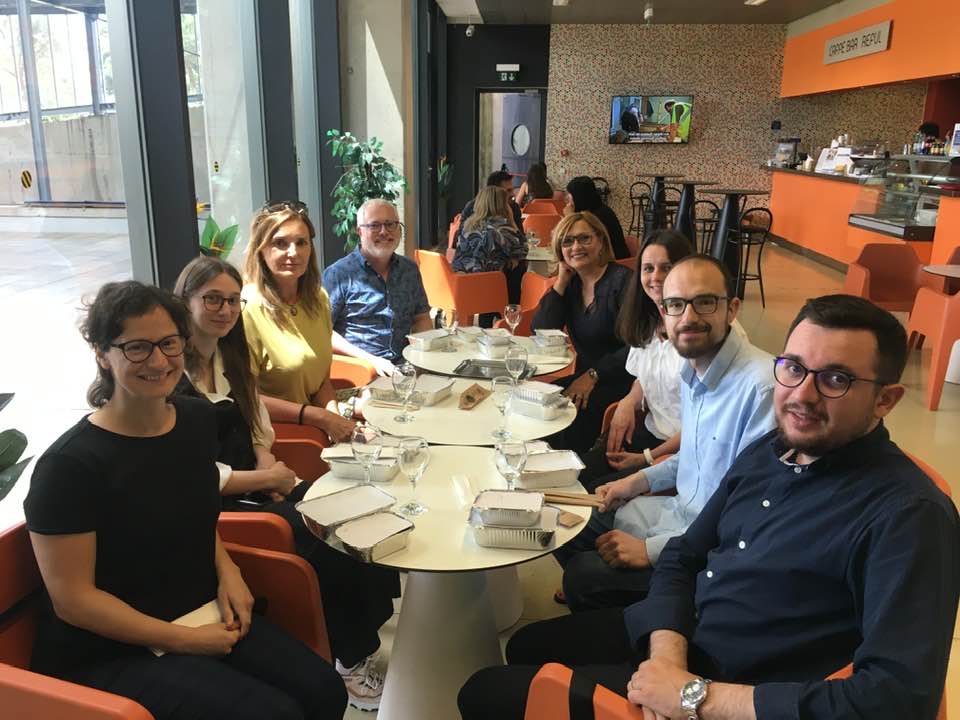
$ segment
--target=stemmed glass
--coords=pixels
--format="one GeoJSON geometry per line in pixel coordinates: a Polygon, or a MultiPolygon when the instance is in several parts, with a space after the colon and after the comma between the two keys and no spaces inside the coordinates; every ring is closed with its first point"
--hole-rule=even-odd
{"type": "Polygon", "coordinates": [[[357,425],[354,429],[351,436],[351,448],[355,459],[362,465],[364,472],[365,484],[372,485],[371,467],[381,454],[383,445],[382,436],[377,428],[367,425],[357,425]]]}
{"type": "Polygon", "coordinates": [[[517,344],[512,344],[508,349],[504,358],[506,371],[511,375],[515,382],[519,382],[521,377],[527,369],[527,364],[528,354],[525,348],[517,344]]]}
{"type": "Polygon", "coordinates": [[[513,490],[523,471],[527,458],[527,450],[525,441],[499,441],[495,447],[496,467],[507,483],[507,490],[513,490]]]}
{"type": "Polygon", "coordinates": [[[497,408],[501,415],[501,422],[500,427],[493,431],[492,435],[499,440],[505,440],[511,436],[510,431],[506,429],[507,419],[506,414],[513,392],[515,386],[515,382],[512,377],[504,376],[498,376],[493,379],[491,384],[492,396],[494,404],[497,408]]]}
{"type": "Polygon", "coordinates": [[[395,416],[394,421],[401,423],[413,422],[414,418],[408,408],[409,403],[414,391],[417,377],[416,373],[416,369],[411,363],[404,363],[395,368],[391,378],[394,391],[401,400],[403,406],[403,410],[402,414],[395,416]]]}
{"type": "Polygon", "coordinates": [[[443,352],[456,352],[457,350],[454,344],[454,339],[456,336],[458,328],[458,318],[457,311],[451,308],[442,311],[444,327],[447,331],[449,336],[443,347],[443,352]]]}
{"type": "Polygon", "coordinates": [[[521,323],[521,306],[517,304],[509,304],[504,307],[503,316],[505,322],[509,327],[512,335],[515,335],[517,326],[521,323]]]}
{"type": "Polygon", "coordinates": [[[420,479],[430,460],[429,444],[421,437],[406,437],[399,440],[400,468],[409,479],[413,488],[413,493],[410,501],[399,508],[402,513],[413,516],[422,514],[428,510],[426,506],[417,501],[416,496],[417,483],[420,479]]]}

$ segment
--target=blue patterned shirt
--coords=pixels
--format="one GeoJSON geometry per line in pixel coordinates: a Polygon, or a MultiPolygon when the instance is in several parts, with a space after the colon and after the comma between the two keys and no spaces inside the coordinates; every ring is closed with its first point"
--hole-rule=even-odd
{"type": "Polygon", "coordinates": [[[329,296],[334,330],[355,346],[374,355],[396,361],[400,358],[416,316],[428,312],[429,308],[419,268],[412,260],[395,253],[390,262],[390,270],[386,281],[374,270],[357,247],[353,252],[326,268],[323,273],[322,283],[329,296]]]}

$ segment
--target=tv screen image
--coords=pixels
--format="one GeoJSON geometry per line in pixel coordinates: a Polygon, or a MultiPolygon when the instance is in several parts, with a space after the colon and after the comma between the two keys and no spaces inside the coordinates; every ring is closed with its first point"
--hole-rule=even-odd
{"type": "Polygon", "coordinates": [[[656,143],[679,143],[684,144],[688,143],[692,109],[693,95],[619,95],[612,98],[609,140],[611,144],[656,143]]]}

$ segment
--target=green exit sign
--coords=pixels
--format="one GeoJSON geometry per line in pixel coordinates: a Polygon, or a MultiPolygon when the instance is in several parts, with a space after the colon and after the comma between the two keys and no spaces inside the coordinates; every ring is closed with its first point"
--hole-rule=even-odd
{"type": "Polygon", "coordinates": [[[500,82],[516,82],[519,78],[520,68],[520,64],[496,64],[496,72],[500,82]]]}
{"type": "Polygon", "coordinates": [[[518,73],[514,72],[499,72],[498,74],[500,82],[515,82],[518,78],[518,73]]]}

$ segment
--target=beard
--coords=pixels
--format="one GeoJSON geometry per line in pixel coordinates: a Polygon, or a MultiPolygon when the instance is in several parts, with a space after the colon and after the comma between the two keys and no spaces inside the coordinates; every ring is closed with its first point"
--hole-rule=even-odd
{"type": "MultiPolygon", "coordinates": [[[[679,338],[682,332],[692,331],[703,332],[702,339],[688,344],[682,344],[678,341],[674,341],[673,344],[678,354],[685,359],[695,359],[716,352],[726,338],[726,333],[724,339],[714,344],[711,337],[712,327],[709,323],[700,322],[698,323],[689,323],[678,326],[675,330],[675,337],[679,338]]],[[[729,333],[729,327],[726,332],[729,333]]]]}
{"type": "Polygon", "coordinates": [[[874,421],[874,416],[864,417],[860,422],[846,428],[830,430],[828,422],[829,418],[822,413],[817,413],[807,406],[792,403],[776,409],[778,439],[784,447],[814,458],[819,458],[846,445],[869,432],[874,421]],[[788,430],[784,417],[792,408],[805,411],[803,412],[816,414],[823,422],[819,431],[805,434],[792,433],[788,430]]]}

